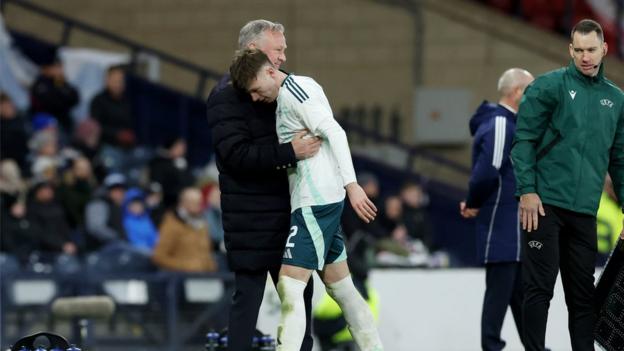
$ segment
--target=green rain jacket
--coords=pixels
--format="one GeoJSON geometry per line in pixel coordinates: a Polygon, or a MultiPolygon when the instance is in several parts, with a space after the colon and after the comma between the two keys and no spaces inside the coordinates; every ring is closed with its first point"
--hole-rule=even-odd
{"type": "Polygon", "coordinates": [[[604,63],[595,77],[588,77],[579,72],[572,60],[569,66],[542,75],[527,87],[519,108],[516,131],[511,152],[511,158],[517,183],[517,196],[529,193],[538,193],[543,203],[580,213],[596,215],[607,169],[613,180],[615,190],[620,202],[620,206],[624,207],[624,93],[603,75],[604,63]]]}

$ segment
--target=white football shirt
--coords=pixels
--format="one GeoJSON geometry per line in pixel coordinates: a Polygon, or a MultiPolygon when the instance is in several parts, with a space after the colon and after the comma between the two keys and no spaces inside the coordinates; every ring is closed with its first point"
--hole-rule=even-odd
{"type": "Polygon", "coordinates": [[[311,135],[318,136],[323,140],[319,151],[314,157],[298,161],[296,168],[288,168],[288,173],[292,212],[301,207],[323,205],[342,201],[345,197],[345,185],[357,181],[345,132],[334,118],[330,105],[323,91],[322,87],[311,78],[302,76],[295,76],[291,74],[283,81],[277,98],[276,127],[279,143],[289,143],[298,132],[306,129],[310,131],[311,135]]]}

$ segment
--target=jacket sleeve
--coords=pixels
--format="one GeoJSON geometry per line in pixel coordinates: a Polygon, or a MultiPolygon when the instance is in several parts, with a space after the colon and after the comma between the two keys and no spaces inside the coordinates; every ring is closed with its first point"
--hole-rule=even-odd
{"type": "Polygon", "coordinates": [[[498,116],[491,122],[482,127],[487,129],[481,138],[475,142],[478,142],[474,165],[470,178],[468,194],[465,205],[469,208],[480,208],[491,195],[496,192],[500,182],[500,168],[507,161],[513,136],[513,130],[507,123],[507,119],[502,116],[498,116]]]}
{"type": "Polygon", "coordinates": [[[611,176],[615,192],[617,196],[621,207],[624,212],[624,108],[623,113],[620,117],[617,127],[613,145],[612,145],[610,153],[609,172],[610,176],[611,176]]]}
{"type": "Polygon", "coordinates": [[[103,201],[98,200],[87,205],[85,212],[85,223],[88,234],[89,234],[104,242],[108,242],[118,238],[121,236],[115,230],[109,227],[106,222],[110,215],[108,207],[103,201]]]}
{"type": "Polygon", "coordinates": [[[516,195],[520,196],[524,194],[536,192],[536,156],[538,146],[547,128],[552,114],[556,108],[558,102],[557,89],[556,85],[549,81],[545,77],[540,77],[528,86],[521,101],[518,114],[515,137],[512,145],[511,156],[516,182],[516,195]]]}
{"type": "Polygon", "coordinates": [[[260,172],[273,172],[295,166],[297,160],[291,144],[271,144],[261,145],[253,143],[253,139],[244,115],[246,111],[238,106],[232,106],[232,104],[220,104],[208,109],[209,118],[218,118],[218,122],[212,127],[212,137],[216,152],[222,164],[231,172],[237,173],[260,172]]]}

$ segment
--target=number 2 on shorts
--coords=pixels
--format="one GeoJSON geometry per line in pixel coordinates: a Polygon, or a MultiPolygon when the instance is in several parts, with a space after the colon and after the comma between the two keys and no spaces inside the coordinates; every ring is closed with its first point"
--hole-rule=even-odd
{"type": "Polygon", "coordinates": [[[294,247],[295,245],[295,243],[291,243],[290,241],[292,237],[293,237],[297,234],[298,228],[297,226],[292,226],[290,229],[290,233],[287,239],[287,241],[285,247],[289,248],[290,247],[294,247]]]}

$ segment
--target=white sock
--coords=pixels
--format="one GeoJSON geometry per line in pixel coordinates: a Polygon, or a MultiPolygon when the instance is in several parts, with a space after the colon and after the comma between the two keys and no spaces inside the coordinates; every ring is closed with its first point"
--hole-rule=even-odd
{"type": "Polygon", "coordinates": [[[277,351],[299,351],[301,347],[305,334],[306,326],[306,315],[303,294],[307,284],[304,282],[281,274],[277,285],[277,289],[281,302],[281,312],[280,323],[278,329],[278,340],[277,351]]]}
{"type": "Polygon", "coordinates": [[[325,285],[328,293],[339,305],[343,313],[349,329],[356,343],[361,351],[382,351],[383,347],[376,327],[374,319],[369,307],[355,287],[350,276],[348,276],[337,282],[325,285]]]}

